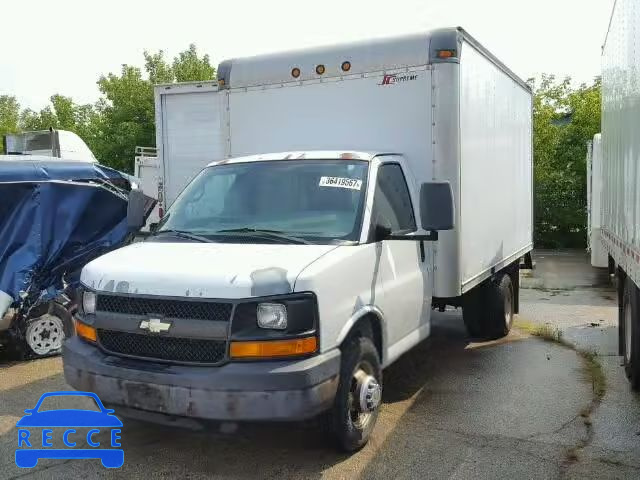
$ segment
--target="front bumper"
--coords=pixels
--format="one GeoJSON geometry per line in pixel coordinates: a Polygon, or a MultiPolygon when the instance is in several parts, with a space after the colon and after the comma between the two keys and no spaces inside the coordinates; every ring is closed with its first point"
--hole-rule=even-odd
{"type": "Polygon", "coordinates": [[[154,414],[225,421],[262,420],[301,420],[310,418],[330,408],[333,403],[339,381],[340,353],[337,349],[301,360],[250,362],[236,362],[217,367],[174,365],[128,359],[108,354],[74,336],[64,343],[63,354],[64,373],[67,383],[79,390],[95,392],[105,404],[124,407],[142,414],[149,413],[149,419],[154,421],[154,414]]]}

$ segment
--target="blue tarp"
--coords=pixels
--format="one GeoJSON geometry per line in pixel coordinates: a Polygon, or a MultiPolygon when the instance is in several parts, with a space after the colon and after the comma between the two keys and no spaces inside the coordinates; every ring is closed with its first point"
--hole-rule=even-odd
{"type": "Polygon", "coordinates": [[[62,275],[72,275],[66,279],[76,283],[80,269],[91,260],[123,244],[127,238],[127,192],[130,188],[130,182],[117,171],[92,163],[52,161],[2,161],[0,165],[0,291],[7,293],[17,303],[26,294],[30,297],[37,295],[43,290],[62,289],[62,275]],[[122,190],[100,187],[104,183],[119,186],[122,190]]]}

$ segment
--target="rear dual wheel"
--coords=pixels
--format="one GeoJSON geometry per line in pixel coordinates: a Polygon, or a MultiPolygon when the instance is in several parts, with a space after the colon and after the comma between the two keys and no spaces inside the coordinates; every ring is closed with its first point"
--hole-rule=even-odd
{"type": "Polygon", "coordinates": [[[506,336],[512,327],[515,309],[515,289],[510,275],[504,273],[477,286],[463,296],[463,319],[468,332],[471,337],[486,339],[496,339],[506,336]]]}
{"type": "Polygon", "coordinates": [[[635,285],[627,278],[624,285],[622,308],[623,347],[622,351],[623,355],[625,372],[634,390],[640,391],[640,312],[638,309],[640,305],[639,297],[640,293],[635,285]]]}

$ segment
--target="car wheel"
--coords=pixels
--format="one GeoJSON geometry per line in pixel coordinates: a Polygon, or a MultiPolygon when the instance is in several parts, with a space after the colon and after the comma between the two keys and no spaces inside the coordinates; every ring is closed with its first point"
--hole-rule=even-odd
{"type": "Polygon", "coordinates": [[[25,354],[26,358],[37,358],[50,356],[60,353],[65,339],[73,335],[74,328],[71,316],[63,306],[53,302],[36,309],[30,318],[26,321],[24,329],[24,341],[26,345],[25,354]]]}
{"type": "Polygon", "coordinates": [[[382,394],[382,371],[378,352],[370,337],[355,337],[347,341],[342,350],[340,379],[333,407],[326,418],[327,423],[339,449],[346,452],[353,452],[359,450],[368,442],[378,417],[382,394]]]}

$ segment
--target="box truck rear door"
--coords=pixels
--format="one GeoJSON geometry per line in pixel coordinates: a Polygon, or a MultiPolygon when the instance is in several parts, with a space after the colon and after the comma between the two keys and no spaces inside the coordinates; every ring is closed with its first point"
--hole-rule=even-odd
{"type": "Polygon", "coordinates": [[[157,107],[161,111],[157,122],[158,130],[158,144],[164,175],[164,207],[168,208],[190,180],[210,162],[226,158],[228,137],[227,112],[227,95],[225,91],[218,91],[216,87],[203,87],[199,88],[195,85],[188,85],[157,92],[157,107]]]}

